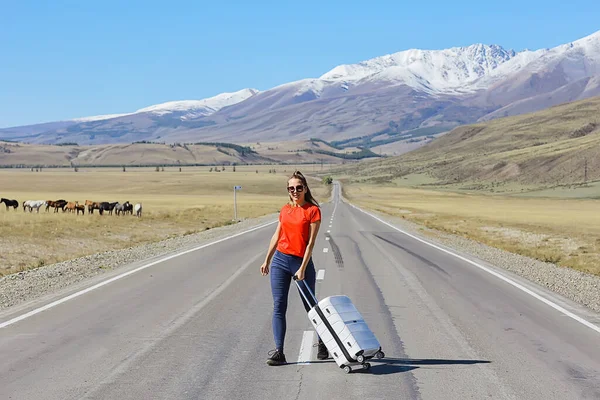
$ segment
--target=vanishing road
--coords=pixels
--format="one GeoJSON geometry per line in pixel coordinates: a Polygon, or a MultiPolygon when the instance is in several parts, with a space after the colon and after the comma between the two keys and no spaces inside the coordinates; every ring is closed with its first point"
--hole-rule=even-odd
{"type": "Polygon", "coordinates": [[[285,352],[290,365],[270,367],[264,363],[273,345],[271,325],[272,302],[268,277],[261,277],[259,270],[275,225],[269,225],[151,265],[139,263],[113,273],[110,278],[129,270],[133,273],[57,304],[55,299],[45,299],[50,306],[38,312],[40,304],[0,315],[0,399],[121,399],[544,399],[600,399],[600,317],[516,277],[465,256],[459,257],[408,235],[340,200],[337,185],[332,201],[322,205],[323,221],[313,257],[318,273],[317,298],[343,293],[351,297],[382,344],[387,358],[373,361],[371,371],[346,374],[331,360],[317,361],[313,333],[294,285],[291,291],[285,352]]]}

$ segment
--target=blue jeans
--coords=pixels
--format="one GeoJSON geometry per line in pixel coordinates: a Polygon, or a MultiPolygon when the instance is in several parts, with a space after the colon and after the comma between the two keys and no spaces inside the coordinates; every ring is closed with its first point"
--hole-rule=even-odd
{"type": "MultiPolygon", "coordinates": [[[[288,255],[276,250],[271,263],[271,270],[270,279],[272,292],[274,303],[274,308],[272,321],[273,331],[276,348],[283,352],[283,348],[286,331],[286,313],[288,302],[288,294],[293,275],[297,272],[301,265],[303,258],[296,256],[288,255]]],[[[316,275],[314,265],[311,258],[306,267],[304,280],[315,294],[315,287],[316,275]]],[[[307,312],[312,308],[306,302],[300,293],[299,295],[307,312]]]]}

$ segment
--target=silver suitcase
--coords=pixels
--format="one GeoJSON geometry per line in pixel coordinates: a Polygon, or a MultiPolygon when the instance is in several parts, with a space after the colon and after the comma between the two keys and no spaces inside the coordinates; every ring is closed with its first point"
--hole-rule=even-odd
{"type": "Polygon", "coordinates": [[[371,366],[366,360],[376,357],[380,359],[385,356],[376,337],[364,320],[362,316],[347,296],[341,295],[330,296],[318,301],[305,281],[298,281],[294,275],[295,281],[302,296],[311,308],[308,313],[308,317],[315,329],[339,367],[344,369],[346,373],[352,372],[353,367],[368,370],[371,366]]]}

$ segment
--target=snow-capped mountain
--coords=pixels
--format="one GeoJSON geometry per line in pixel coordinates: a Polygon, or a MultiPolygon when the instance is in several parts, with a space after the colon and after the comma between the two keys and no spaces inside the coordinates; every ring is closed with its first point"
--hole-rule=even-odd
{"type": "Polygon", "coordinates": [[[222,93],[213,97],[201,100],[196,100],[174,101],[151,106],[137,110],[136,113],[143,113],[148,112],[157,115],[161,115],[173,113],[185,113],[180,118],[185,119],[211,115],[225,107],[233,105],[245,100],[260,92],[255,89],[245,89],[231,93],[222,93]]]}
{"type": "Polygon", "coordinates": [[[411,49],[352,64],[339,65],[320,76],[282,84],[261,92],[250,88],[201,100],[174,101],[143,108],[131,113],[81,118],[76,120],[0,130],[0,138],[50,143],[69,141],[81,143],[111,143],[137,140],[190,141],[218,140],[245,143],[255,141],[296,139],[315,137],[327,140],[345,140],[355,137],[368,137],[375,143],[391,140],[413,130],[423,128],[445,130],[461,124],[537,110],[563,102],[600,95],[600,31],[584,38],[549,49],[514,51],[495,45],[477,44],[440,50],[411,49]]]}
{"type": "Polygon", "coordinates": [[[488,75],[501,64],[513,58],[516,54],[513,50],[506,50],[497,45],[476,44],[466,47],[457,47],[444,50],[423,50],[413,49],[379,57],[356,64],[338,66],[321,76],[320,79],[327,80],[360,83],[385,81],[391,83],[405,84],[429,93],[443,93],[470,90],[469,84],[480,78],[488,75]]]}
{"type": "Polygon", "coordinates": [[[69,121],[78,122],[85,122],[100,121],[104,120],[117,118],[129,115],[131,115],[134,113],[125,113],[121,114],[108,114],[93,116],[78,118],[76,118],[69,121]]]}
{"type": "Polygon", "coordinates": [[[258,90],[248,88],[232,93],[222,93],[212,97],[200,100],[187,100],[167,102],[143,108],[132,113],[114,114],[110,114],[72,119],[72,121],[79,122],[85,122],[98,121],[122,117],[135,114],[146,113],[151,113],[155,115],[162,115],[174,113],[181,113],[180,119],[186,119],[211,115],[223,108],[243,101],[259,92],[258,90]]]}

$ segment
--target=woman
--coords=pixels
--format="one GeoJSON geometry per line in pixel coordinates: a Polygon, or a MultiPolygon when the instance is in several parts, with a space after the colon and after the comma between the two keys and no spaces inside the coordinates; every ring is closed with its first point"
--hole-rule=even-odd
{"type": "MultiPolygon", "coordinates": [[[[314,265],[312,261],[312,252],[319,229],[321,220],[321,213],[319,205],[312,195],[305,177],[297,170],[289,179],[287,187],[290,201],[280,210],[278,227],[271,239],[266,258],[260,269],[262,276],[269,274],[269,265],[271,265],[271,275],[270,279],[274,305],[272,324],[276,348],[269,353],[270,357],[266,363],[270,365],[280,365],[286,363],[284,352],[284,341],[286,330],[286,321],[287,299],[292,278],[295,274],[299,280],[306,280],[314,294],[316,275],[314,265]]],[[[329,355],[326,347],[319,337],[318,359],[326,359],[329,355]]],[[[301,296],[306,311],[311,309],[301,296]]]]}

